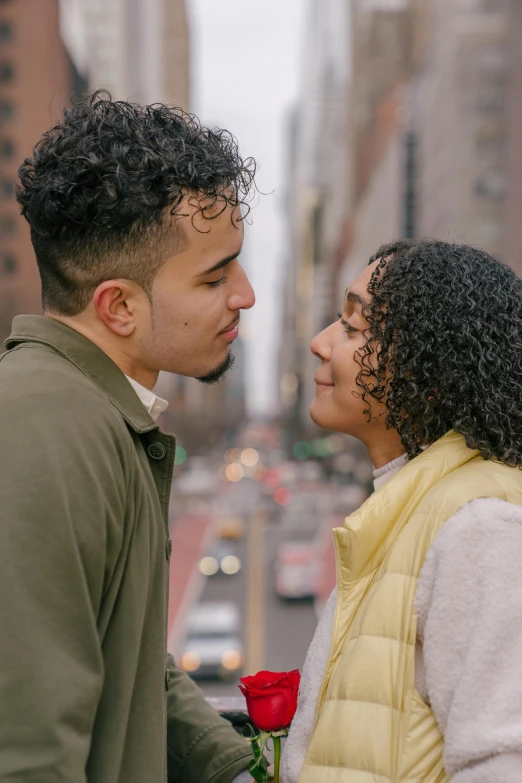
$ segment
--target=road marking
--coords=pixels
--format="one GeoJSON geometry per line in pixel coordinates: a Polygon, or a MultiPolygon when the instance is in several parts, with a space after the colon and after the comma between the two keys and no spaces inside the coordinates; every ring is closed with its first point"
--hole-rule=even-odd
{"type": "Polygon", "coordinates": [[[265,637],[266,633],[265,586],[266,569],[265,556],[265,533],[266,513],[260,509],[254,509],[250,518],[248,544],[248,567],[246,617],[246,650],[245,673],[250,676],[263,669],[265,662],[265,637]]]}

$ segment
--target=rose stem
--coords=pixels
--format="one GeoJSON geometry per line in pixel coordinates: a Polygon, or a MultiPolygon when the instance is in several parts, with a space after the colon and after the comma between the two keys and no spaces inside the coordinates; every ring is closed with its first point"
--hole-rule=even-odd
{"type": "Polygon", "coordinates": [[[274,753],[274,783],[279,783],[279,775],[281,752],[281,739],[278,735],[277,737],[273,737],[274,753]]]}

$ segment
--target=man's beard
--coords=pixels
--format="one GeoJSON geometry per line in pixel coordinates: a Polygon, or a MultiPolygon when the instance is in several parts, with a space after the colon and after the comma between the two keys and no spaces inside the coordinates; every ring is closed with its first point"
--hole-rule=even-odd
{"type": "Polygon", "coordinates": [[[230,352],[229,352],[226,359],[211,372],[204,376],[197,378],[197,380],[205,384],[210,385],[217,383],[227,372],[233,365],[235,361],[234,355],[230,352]]]}

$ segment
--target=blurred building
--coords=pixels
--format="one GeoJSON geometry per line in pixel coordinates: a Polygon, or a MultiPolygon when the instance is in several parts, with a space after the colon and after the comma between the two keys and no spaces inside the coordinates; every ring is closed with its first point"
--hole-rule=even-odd
{"type": "Polygon", "coordinates": [[[507,18],[506,52],[507,64],[507,73],[505,103],[506,140],[505,167],[504,258],[522,277],[522,223],[521,219],[522,199],[522,3],[518,0],[510,0],[506,10],[507,18]]]}
{"type": "Polygon", "coordinates": [[[415,234],[415,205],[412,178],[416,143],[412,127],[412,100],[410,82],[414,66],[413,30],[416,19],[413,6],[408,0],[352,0],[353,70],[348,100],[351,126],[352,196],[349,208],[350,236],[339,272],[340,288],[344,289],[358,274],[381,245],[396,237],[415,234]]]}
{"type": "Polygon", "coordinates": [[[19,214],[14,194],[17,169],[24,157],[30,154],[39,137],[57,121],[74,93],[84,88],[107,87],[118,97],[154,102],[163,101],[185,107],[189,107],[189,37],[184,0],[50,0],[3,0],[0,4],[0,338],[5,340],[15,314],[41,312],[40,283],[26,222],[19,214]]]}
{"type": "Polygon", "coordinates": [[[105,88],[117,99],[130,100],[146,104],[160,102],[188,109],[190,101],[189,58],[189,32],[185,0],[60,0],[62,37],[78,71],[88,84],[90,89],[105,88]]]}
{"type": "Polygon", "coordinates": [[[350,113],[353,123],[353,198],[350,208],[351,242],[340,272],[345,285],[353,278],[381,244],[399,237],[428,236],[477,245],[522,270],[521,224],[517,214],[521,196],[520,175],[522,171],[522,68],[521,5],[512,0],[352,0],[353,69],[350,98],[350,113]]]}
{"type": "Polygon", "coordinates": [[[10,332],[12,319],[16,314],[40,312],[41,306],[40,283],[27,223],[20,215],[14,195],[17,170],[24,157],[30,155],[40,135],[59,118],[73,87],[73,75],[69,59],[60,37],[58,0],[4,0],[0,5],[0,340],[4,340],[10,332]]]}
{"type": "Polygon", "coordinates": [[[506,261],[522,274],[522,4],[517,0],[330,0],[325,3],[311,2],[304,88],[290,134],[292,151],[289,178],[289,218],[293,255],[288,266],[284,296],[283,336],[280,353],[281,405],[284,416],[298,427],[309,427],[307,408],[312,397],[315,360],[309,357],[308,346],[313,335],[332,319],[342,303],[343,292],[382,244],[400,237],[429,236],[477,245],[506,261]],[[329,23],[335,26],[335,35],[326,32],[329,23]],[[335,112],[325,110],[333,99],[335,112]]]}
{"type": "Polygon", "coordinates": [[[412,10],[407,2],[384,0],[314,0],[310,15],[303,96],[292,124],[291,140],[292,152],[289,179],[289,220],[292,237],[292,259],[288,266],[284,296],[283,337],[280,354],[281,404],[283,414],[296,428],[311,429],[308,408],[315,392],[313,379],[317,362],[308,349],[314,335],[334,320],[341,305],[345,288],[381,243],[408,230],[413,231],[413,207],[405,183],[408,147],[412,148],[407,110],[409,98],[407,86],[413,63],[411,40],[412,10]]]}
{"type": "Polygon", "coordinates": [[[287,207],[291,236],[289,262],[285,271],[283,336],[280,349],[279,364],[283,416],[292,418],[296,426],[310,426],[307,411],[315,389],[313,379],[316,362],[309,349],[311,338],[331,320],[337,298],[336,272],[339,262],[339,237],[342,233],[349,203],[349,129],[347,100],[350,72],[349,6],[344,0],[311,0],[308,24],[303,99],[289,125],[290,168],[288,174],[287,207]]]}
{"type": "Polygon", "coordinates": [[[441,0],[433,4],[431,33],[423,69],[418,78],[417,93],[417,128],[419,143],[418,179],[419,211],[418,234],[476,245],[502,258],[506,258],[505,214],[508,104],[511,98],[520,104],[522,97],[508,96],[508,3],[504,0],[465,2],[461,0],[441,0]]]}

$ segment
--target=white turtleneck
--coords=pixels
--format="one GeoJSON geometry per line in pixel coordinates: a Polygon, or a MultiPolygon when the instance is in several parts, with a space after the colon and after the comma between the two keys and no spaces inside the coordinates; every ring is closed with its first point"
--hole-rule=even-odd
{"type": "Polygon", "coordinates": [[[386,484],[400,469],[408,463],[408,458],[406,454],[403,454],[380,468],[373,470],[374,486],[375,491],[376,491],[386,484]]]}

